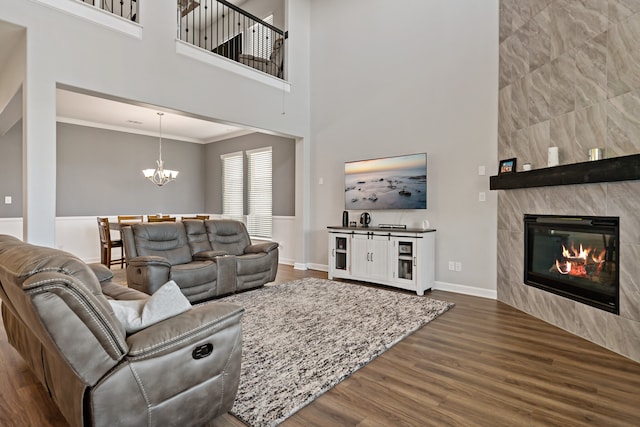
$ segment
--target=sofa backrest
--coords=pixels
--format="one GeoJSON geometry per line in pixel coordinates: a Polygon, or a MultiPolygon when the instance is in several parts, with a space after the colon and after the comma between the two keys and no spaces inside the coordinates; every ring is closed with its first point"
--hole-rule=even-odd
{"type": "MultiPolygon", "coordinates": [[[[56,381],[48,381],[49,377],[57,375],[51,369],[71,369],[82,384],[93,385],[125,356],[128,350],[124,329],[114,315],[111,307],[101,290],[101,285],[92,270],[82,261],[70,254],[56,249],[37,246],[25,243],[11,236],[0,235],[0,296],[3,301],[3,318],[10,342],[17,348],[22,348],[31,360],[26,361],[36,370],[36,374],[46,386],[56,381]],[[36,340],[39,344],[34,348],[36,340]]],[[[64,394],[64,390],[50,390],[51,395],[64,394]]]]}
{"type": "Polygon", "coordinates": [[[190,219],[188,220],[183,220],[182,223],[184,225],[187,238],[193,255],[201,252],[213,250],[208,238],[207,232],[203,220],[195,219],[190,219]]]}
{"type": "Polygon", "coordinates": [[[184,226],[181,222],[159,222],[157,223],[141,223],[131,225],[131,232],[124,234],[126,247],[130,249],[131,246],[130,237],[133,237],[133,246],[135,250],[135,255],[129,249],[127,256],[159,256],[165,258],[173,265],[185,264],[192,261],[191,251],[184,226]]]}
{"type": "Polygon", "coordinates": [[[207,231],[207,236],[213,250],[218,251],[224,251],[231,255],[242,255],[245,248],[251,244],[250,238],[246,228],[242,222],[234,220],[223,220],[217,219],[215,220],[205,220],[204,224],[207,231]]]}

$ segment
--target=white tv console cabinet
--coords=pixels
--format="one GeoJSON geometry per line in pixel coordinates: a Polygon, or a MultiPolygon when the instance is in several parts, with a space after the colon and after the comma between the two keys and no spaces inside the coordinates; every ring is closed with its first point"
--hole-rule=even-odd
{"type": "Polygon", "coordinates": [[[424,295],[424,291],[432,288],[434,281],[435,229],[398,229],[367,227],[350,227],[328,226],[329,244],[329,270],[328,279],[339,278],[366,281],[414,291],[419,295],[424,295]]]}

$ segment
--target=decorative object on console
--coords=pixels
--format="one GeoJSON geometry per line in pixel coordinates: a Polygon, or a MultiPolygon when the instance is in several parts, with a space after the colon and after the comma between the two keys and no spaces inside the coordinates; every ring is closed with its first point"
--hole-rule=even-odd
{"type": "Polygon", "coordinates": [[[369,227],[369,225],[371,221],[371,217],[369,213],[367,212],[365,212],[361,214],[360,219],[360,224],[364,227],[369,227]]]}
{"type": "Polygon", "coordinates": [[[499,175],[509,173],[514,173],[516,170],[516,165],[517,159],[515,158],[512,158],[508,159],[500,160],[498,173],[499,175]]]}
{"type": "Polygon", "coordinates": [[[174,170],[164,169],[162,157],[162,117],[164,113],[158,111],[159,121],[159,158],[156,162],[158,166],[154,169],[144,169],[142,172],[145,177],[158,186],[162,186],[176,179],[179,172],[174,170]]]}
{"type": "Polygon", "coordinates": [[[363,210],[398,209],[427,209],[427,157],[426,153],[365,160],[345,162],[345,208],[363,210]]]}
{"type": "Polygon", "coordinates": [[[601,149],[599,148],[593,148],[588,150],[589,161],[593,161],[600,160],[603,158],[603,153],[601,149]]]}
{"type": "Polygon", "coordinates": [[[349,218],[348,211],[343,211],[342,218],[342,225],[343,227],[347,227],[349,224],[349,218]]]}
{"type": "Polygon", "coordinates": [[[558,147],[549,147],[548,150],[548,166],[551,167],[559,165],[559,152],[558,147]]]}
{"type": "Polygon", "coordinates": [[[530,171],[532,168],[532,164],[530,163],[524,163],[523,166],[523,171],[530,171]]]}

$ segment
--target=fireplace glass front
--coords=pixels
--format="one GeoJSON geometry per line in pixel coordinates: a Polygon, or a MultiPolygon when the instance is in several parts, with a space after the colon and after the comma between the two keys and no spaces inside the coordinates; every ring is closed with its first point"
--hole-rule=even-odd
{"type": "Polygon", "coordinates": [[[526,284],[614,313],[619,314],[619,270],[618,266],[619,252],[619,217],[587,217],[540,215],[524,215],[525,242],[524,279],[526,284]]]}

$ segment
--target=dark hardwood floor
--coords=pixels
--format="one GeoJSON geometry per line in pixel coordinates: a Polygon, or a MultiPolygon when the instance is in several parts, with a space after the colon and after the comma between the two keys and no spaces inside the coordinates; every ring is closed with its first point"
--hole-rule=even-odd
{"type": "MultiPolygon", "coordinates": [[[[284,422],[282,426],[440,426],[447,425],[472,426],[640,426],[640,364],[591,343],[497,301],[433,290],[428,296],[454,302],[455,307],[404,340],[284,422]]],[[[7,342],[4,328],[0,326],[0,425],[9,427],[66,426],[66,422],[18,355],[7,342]]],[[[297,271],[287,266],[281,266],[276,282],[284,282],[303,277],[326,277],[326,273],[314,271],[297,271]]],[[[217,427],[244,426],[242,422],[227,413],[214,423],[217,427]]]]}

